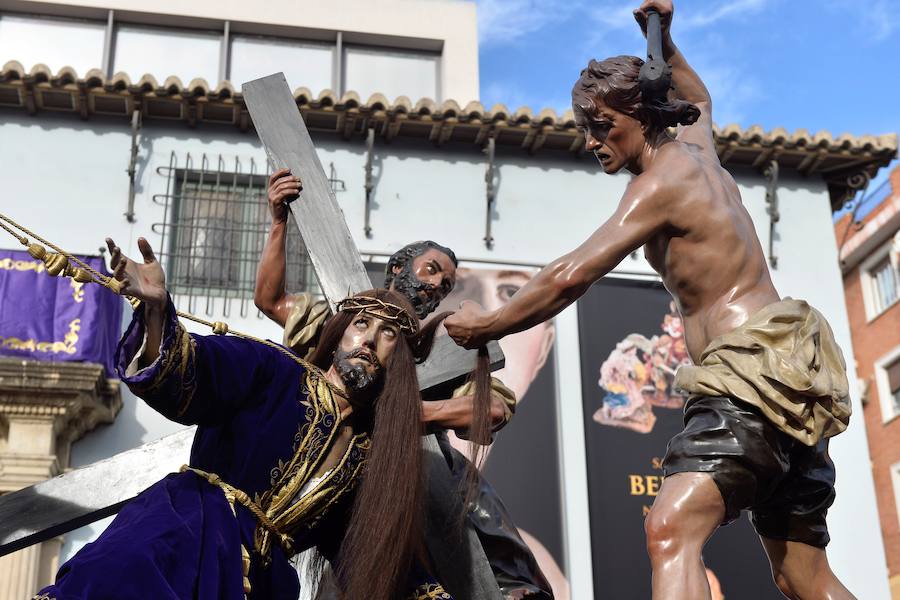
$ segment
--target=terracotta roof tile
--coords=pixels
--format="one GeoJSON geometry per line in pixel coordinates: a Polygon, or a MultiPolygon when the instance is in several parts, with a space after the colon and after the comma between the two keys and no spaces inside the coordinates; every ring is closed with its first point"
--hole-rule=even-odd
{"type": "MultiPolygon", "coordinates": [[[[483,144],[490,134],[501,145],[519,145],[530,153],[558,149],[577,155],[583,154],[583,137],[576,127],[571,109],[559,114],[548,107],[536,112],[525,106],[513,111],[501,103],[488,108],[475,100],[462,107],[454,100],[412,99],[403,95],[393,100],[377,92],[364,101],[356,92],[348,91],[338,98],[334,91],[325,89],[317,94],[301,86],[292,94],[313,129],[331,129],[349,138],[363,134],[367,127],[376,125],[385,137],[416,137],[440,144],[450,141],[483,144]]],[[[192,79],[186,86],[178,77],[170,76],[161,84],[148,73],[135,82],[124,72],[108,77],[94,68],[81,77],[69,66],[52,73],[46,65],[38,64],[27,71],[18,61],[9,61],[0,70],[0,106],[23,107],[32,113],[42,110],[78,112],[85,119],[94,113],[130,115],[137,108],[148,118],[180,119],[193,126],[202,121],[233,124],[245,130],[251,126],[239,89],[227,80],[214,88],[203,78],[192,79]],[[188,108],[202,99],[200,111],[188,108]]],[[[717,147],[722,164],[760,168],[771,159],[777,159],[782,170],[795,170],[804,175],[820,174],[830,186],[833,207],[838,208],[855,188],[848,181],[866,180],[897,156],[898,143],[897,134],[856,136],[845,133],[835,136],[826,130],[811,134],[803,128],[790,132],[780,127],[767,131],[757,125],[746,128],[733,124],[714,127],[717,147]]]]}

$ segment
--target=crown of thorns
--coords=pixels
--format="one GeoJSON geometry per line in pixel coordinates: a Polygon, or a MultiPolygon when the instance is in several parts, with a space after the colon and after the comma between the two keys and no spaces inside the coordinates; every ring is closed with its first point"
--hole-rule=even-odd
{"type": "Polygon", "coordinates": [[[403,334],[410,336],[418,333],[418,319],[412,317],[403,307],[369,296],[352,296],[344,299],[337,304],[337,310],[341,312],[352,312],[356,313],[363,312],[380,319],[394,323],[403,334]]]}

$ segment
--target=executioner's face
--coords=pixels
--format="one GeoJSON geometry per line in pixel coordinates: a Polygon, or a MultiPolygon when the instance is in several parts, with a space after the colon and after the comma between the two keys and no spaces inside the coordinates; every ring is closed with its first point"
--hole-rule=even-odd
{"type": "Polygon", "coordinates": [[[400,339],[401,334],[397,325],[364,312],[355,315],[346,329],[334,354],[333,363],[345,386],[352,404],[369,403],[377,396],[384,379],[384,367],[400,339]]]}
{"type": "Polygon", "coordinates": [[[685,120],[682,114],[688,107],[667,102],[650,105],[644,105],[640,88],[639,77],[642,59],[632,56],[617,56],[598,61],[592,59],[581,73],[572,90],[572,103],[576,126],[585,135],[585,149],[594,153],[606,173],[614,173],[624,168],[634,171],[649,134],[685,120]]]}
{"type": "Polygon", "coordinates": [[[593,153],[607,174],[611,174],[629,166],[642,152],[645,142],[645,128],[638,119],[611,108],[600,97],[593,97],[589,106],[583,106],[583,102],[573,104],[576,125],[585,136],[585,149],[593,153]]]}
{"type": "Polygon", "coordinates": [[[429,248],[405,263],[390,267],[393,275],[388,288],[406,296],[412,304],[418,317],[421,319],[432,313],[453,288],[456,280],[456,262],[444,252],[437,248],[429,248]]]}

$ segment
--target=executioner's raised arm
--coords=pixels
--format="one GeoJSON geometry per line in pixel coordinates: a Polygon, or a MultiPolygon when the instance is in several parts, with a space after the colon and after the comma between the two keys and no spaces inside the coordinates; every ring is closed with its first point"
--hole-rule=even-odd
{"type": "MultiPolygon", "coordinates": [[[[664,200],[678,194],[677,185],[662,186],[652,177],[635,178],[628,186],[614,214],[575,250],[549,264],[513,297],[509,303],[494,312],[486,312],[473,303],[464,303],[459,312],[445,320],[445,327],[457,343],[468,348],[478,347],[489,340],[527,329],[556,315],[583,295],[592,284],[612,270],[629,254],[640,247],[667,224],[664,200]]],[[[652,8],[659,11],[663,27],[664,57],[673,61],[673,80],[676,86],[685,86],[678,93],[680,99],[700,104],[702,124],[685,127],[679,137],[713,151],[709,95],[703,83],[687,63],[672,41],[669,32],[673,11],[672,3],[667,0],[648,0],[635,12],[636,20],[645,27],[647,19],[646,11],[652,8]]],[[[599,146],[592,131],[586,133],[586,147],[599,146]]]]}
{"type": "Polygon", "coordinates": [[[673,41],[671,34],[671,24],[673,20],[674,9],[672,0],[646,0],[633,14],[646,37],[647,29],[648,11],[653,10],[659,12],[662,35],[663,58],[671,66],[673,91],[676,98],[694,104],[700,110],[700,116],[694,124],[681,127],[678,136],[681,140],[698,144],[710,151],[715,151],[712,126],[712,100],[708,90],[699,76],[688,63],[683,54],[673,41]]]}
{"type": "Polygon", "coordinates": [[[672,69],[672,81],[676,97],[696,105],[712,102],[708,90],[698,75],[687,62],[683,55],[673,41],[671,35],[671,25],[674,12],[672,0],[646,0],[634,13],[635,18],[646,37],[647,33],[647,19],[648,11],[653,10],[659,13],[662,32],[663,52],[663,57],[672,69]]]}

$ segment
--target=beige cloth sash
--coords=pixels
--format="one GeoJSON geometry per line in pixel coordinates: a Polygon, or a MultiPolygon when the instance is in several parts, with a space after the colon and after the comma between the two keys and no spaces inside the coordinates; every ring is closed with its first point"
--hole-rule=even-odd
{"type": "Polygon", "coordinates": [[[327,302],[321,299],[317,300],[310,294],[305,292],[295,295],[293,306],[285,324],[283,338],[283,345],[290,348],[299,356],[307,360],[311,357],[318,343],[319,335],[327,318],[331,313],[327,302]]]}
{"type": "Polygon", "coordinates": [[[758,408],[777,428],[807,445],[812,446],[822,439],[836,435],[847,428],[851,411],[845,362],[830,327],[823,316],[804,301],[787,298],[763,308],[742,325],[710,342],[700,357],[700,366],[682,366],[676,373],[675,386],[692,395],[726,396],[746,402],[758,408]]]}

